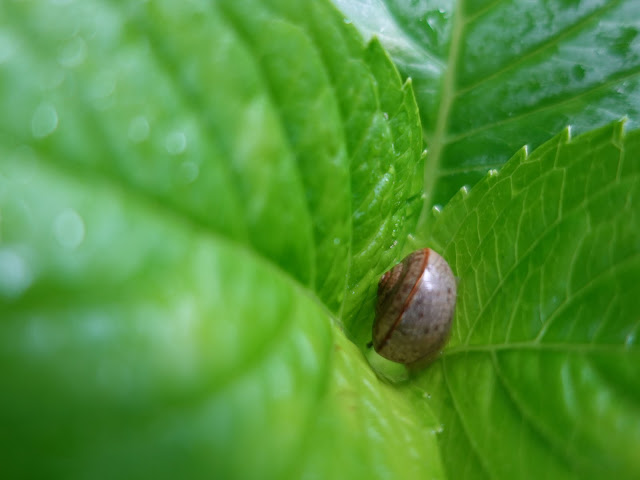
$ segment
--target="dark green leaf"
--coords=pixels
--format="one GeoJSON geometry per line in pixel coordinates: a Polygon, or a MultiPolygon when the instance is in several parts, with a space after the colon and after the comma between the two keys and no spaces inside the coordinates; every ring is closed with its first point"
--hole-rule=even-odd
{"type": "Polygon", "coordinates": [[[498,168],[518,149],[527,143],[533,149],[569,125],[579,134],[627,115],[629,128],[640,126],[640,3],[635,0],[546,0],[524,1],[496,0],[334,0],[349,20],[368,36],[376,35],[389,49],[404,75],[413,79],[419,104],[429,156],[425,176],[427,210],[434,204],[444,205],[460,187],[474,184],[492,168],[498,168]]]}
{"type": "Polygon", "coordinates": [[[432,242],[440,247],[459,279],[459,302],[451,342],[439,362],[415,380],[422,390],[429,392],[442,423],[441,443],[444,462],[450,478],[637,478],[640,474],[640,386],[637,373],[640,351],[638,344],[640,279],[640,136],[637,131],[623,136],[621,122],[571,140],[567,130],[528,155],[525,149],[508,162],[501,172],[489,175],[468,194],[459,193],[435,220],[432,242]]]}

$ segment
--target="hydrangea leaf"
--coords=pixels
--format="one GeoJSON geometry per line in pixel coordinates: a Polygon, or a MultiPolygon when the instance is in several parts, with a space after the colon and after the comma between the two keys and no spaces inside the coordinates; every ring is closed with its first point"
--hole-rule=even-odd
{"type": "Polygon", "coordinates": [[[577,135],[627,116],[630,130],[640,125],[640,4],[635,0],[536,0],[532,1],[486,0],[334,0],[348,19],[368,37],[377,36],[392,54],[403,74],[413,80],[421,112],[425,140],[430,153],[425,172],[425,215],[433,205],[444,205],[463,185],[472,186],[491,169],[500,168],[523,144],[535,148],[570,124],[577,135]]]}
{"type": "Polygon", "coordinates": [[[624,135],[622,123],[616,123],[571,140],[568,129],[530,154],[524,149],[510,160],[500,172],[493,172],[468,192],[460,192],[435,219],[431,241],[442,251],[459,278],[459,299],[451,341],[437,363],[416,377],[416,386],[432,399],[431,404],[442,422],[441,451],[449,478],[602,478],[611,474],[617,478],[637,478],[640,473],[640,385],[635,371],[640,358],[638,342],[640,279],[640,195],[640,136],[637,131],[624,135]]]}
{"type": "Polygon", "coordinates": [[[416,415],[408,398],[378,379],[352,341],[355,314],[372,279],[394,261],[416,223],[421,193],[421,128],[411,83],[404,83],[378,41],[367,45],[331,4],[249,0],[170,2],[4,2],[0,8],[0,150],[0,354],[3,389],[0,405],[2,473],[13,478],[337,478],[414,477],[424,472],[442,478],[432,413],[424,409],[416,415]]]}

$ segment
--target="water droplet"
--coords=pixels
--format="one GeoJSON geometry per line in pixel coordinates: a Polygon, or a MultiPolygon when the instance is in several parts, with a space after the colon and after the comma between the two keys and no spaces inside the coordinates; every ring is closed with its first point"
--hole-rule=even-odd
{"type": "Polygon", "coordinates": [[[389,173],[385,173],[380,179],[379,181],[374,188],[374,194],[377,196],[381,195],[390,185],[392,181],[392,175],[389,173]]]}
{"type": "Polygon", "coordinates": [[[2,31],[0,34],[0,64],[4,63],[8,61],[12,58],[15,53],[16,49],[16,43],[13,37],[6,32],[2,31]]]}
{"type": "Polygon", "coordinates": [[[191,183],[196,180],[199,175],[199,167],[196,163],[189,161],[184,161],[180,166],[180,177],[184,183],[191,183]]]}
{"type": "Polygon", "coordinates": [[[35,138],[41,139],[49,135],[55,131],[58,125],[58,115],[56,109],[52,104],[46,102],[39,105],[36,109],[32,117],[31,124],[32,133],[35,138]]]}
{"type": "Polygon", "coordinates": [[[72,250],[78,247],[83,241],[85,237],[85,227],[83,219],[75,210],[67,209],[59,214],[54,221],[53,227],[55,236],[60,245],[68,249],[72,250]]]}
{"type": "Polygon", "coordinates": [[[498,170],[496,169],[490,169],[488,172],[488,173],[490,177],[494,177],[494,176],[498,175],[498,170]]]}
{"type": "Polygon", "coordinates": [[[186,135],[181,131],[176,131],[169,134],[165,140],[165,147],[168,153],[172,155],[177,155],[185,151],[187,146],[187,142],[186,135]]]}
{"type": "Polygon", "coordinates": [[[383,112],[383,116],[385,120],[389,120],[389,116],[387,112],[383,112]]]}
{"type": "Polygon", "coordinates": [[[93,107],[100,111],[105,111],[114,105],[114,99],[113,94],[116,88],[116,78],[114,74],[110,72],[105,72],[97,77],[90,85],[88,94],[92,101],[93,107]]]}
{"type": "Polygon", "coordinates": [[[634,345],[635,341],[635,332],[632,332],[628,334],[625,339],[625,345],[626,347],[630,347],[634,345]]]}
{"type": "Polygon", "coordinates": [[[39,80],[42,90],[53,90],[61,86],[65,78],[65,73],[64,69],[56,68],[55,70],[50,72],[47,76],[42,76],[39,80]]]}
{"type": "Polygon", "coordinates": [[[142,116],[137,116],[130,121],[128,131],[128,135],[129,139],[135,143],[139,143],[147,139],[150,131],[150,127],[146,117],[142,116]]]}
{"type": "Polygon", "coordinates": [[[97,77],[97,79],[92,82],[90,86],[89,95],[94,99],[102,99],[107,97],[111,95],[115,90],[116,84],[116,80],[115,75],[110,72],[106,72],[97,77]]]}
{"type": "Polygon", "coordinates": [[[585,73],[586,73],[585,69],[582,65],[576,64],[572,69],[572,74],[575,79],[579,80],[583,80],[585,77],[585,73]]]}
{"type": "Polygon", "coordinates": [[[335,245],[339,245],[341,242],[340,238],[337,237],[333,239],[333,244],[335,245]]]}
{"type": "Polygon", "coordinates": [[[440,214],[442,210],[442,206],[438,204],[437,204],[432,207],[432,211],[434,215],[438,215],[440,214]]]}
{"type": "Polygon", "coordinates": [[[352,20],[348,18],[344,18],[344,23],[347,24],[351,24],[352,22],[352,20]]]}
{"type": "Polygon", "coordinates": [[[467,185],[460,187],[460,191],[464,196],[468,195],[469,191],[469,187],[467,185]]]}
{"type": "Polygon", "coordinates": [[[441,8],[440,9],[428,11],[424,16],[424,20],[432,32],[440,35],[445,28],[449,15],[447,11],[441,8]]]}
{"type": "Polygon", "coordinates": [[[26,261],[20,253],[12,249],[7,248],[0,250],[0,296],[7,298],[15,298],[22,294],[33,282],[33,275],[26,261]]]}
{"type": "Polygon", "coordinates": [[[104,312],[90,312],[80,323],[79,328],[85,339],[98,341],[106,339],[113,333],[113,323],[111,318],[104,312]]]}
{"type": "Polygon", "coordinates": [[[74,67],[80,65],[86,59],[87,49],[86,43],[82,37],[77,36],[60,49],[58,57],[58,63],[65,67],[74,67]]]}

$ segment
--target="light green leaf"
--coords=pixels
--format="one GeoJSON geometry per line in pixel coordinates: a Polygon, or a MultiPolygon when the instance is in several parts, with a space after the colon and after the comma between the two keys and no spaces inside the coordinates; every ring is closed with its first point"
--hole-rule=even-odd
{"type": "Polygon", "coordinates": [[[468,194],[459,193],[435,220],[431,241],[441,249],[459,278],[459,301],[451,342],[438,362],[415,380],[422,390],[429,393],[442,424],[441,442],[443,458],[449,478],[637,478],[640,473],[640,386],[636,368],[640,359],[638,342],[640,279],[640,136],[637,131],[623,136],[621,122],[571,140],[568,129],[530,154],[523,150],[508,162],[501,172],[489,175],[468,194]]]}
{"type": "Polygon", "coordinates": [[[526,1],[492,0],[334,0],[348,19],[369,37],[376,35],[390,51],[403,74],[414,79],[429,156],[425,176],[427,212],[434,204],[444,205],[460,187],[474,184],[492,168],[498,168],[518,149],[526,144],[535,148],[570,124],[577,134],[627,116],[629,129],[640,126],[640,3],[635,0],[542,0],[526,1]]]}
{"type": "Polygon", "coordinates": [[[413,412],[411,402],[398,391],[380,382],[342,328],[354,330],[351,312],[360,309],[362,292],[374,288],[375,278],[395,260],[416,223],[422,189],[420,121],[410,82],[405,85],[377,41],[367,47],[330,4],[247,0],[216,2],[3,2],[0,11],[0,181],[0,371],[4,389],[0,399],[0,461],[4,475],[14,478],[360,478],[442,476],[431,411],[413,412]]]}

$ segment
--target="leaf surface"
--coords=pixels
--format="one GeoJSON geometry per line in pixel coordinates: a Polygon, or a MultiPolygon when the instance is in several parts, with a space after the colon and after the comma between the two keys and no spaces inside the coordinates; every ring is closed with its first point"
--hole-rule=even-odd
{"type": "Polygon", "coordinates": [[[429,157],[425,171],[425,220],[432,205],[444,205],[463,185],[472,186],[491,169],[499,168],[524,144],[534,149],[570,124],[576,135],[627,116],[630,130],[640,126],[640,4],[634,0],[546,0],[524,1],[498,0],[334,0],[348,19],[368,37],[375,36],[390,50],[403,75],[411,77],[415,85],[429,157]]]}
{"type": "Polygon", "coordinates": [[[459,298],[452,339],[440,360],[416,379],[416,384],[433,399],[432,405],[442,422],[441,446],[449,478],[601,478],[611,475],[621,478],[636,478],[640,471],[637,453],[640,442],[640,391],[635,368],[640,358],[637,336],[640,325],[637,299],[640,294],[639,192],[640,138],[637,132],[624,135],[621,122],[570,140],[569,129],[529,154],[525,148],[500,170],[486,177],[468,193],[460,192],[435,220],[432,242],[444,252],[459,280],[459,298]]]}
{"type": "Polygon", "coordinates": [[[0,74],[0,166],[0,368],[4,381],[0,409],[3,472],[14,478],[358,478],[415,476],[426,470],[437,477],[442,473],[429,410],[416,417],[407,398],[379,381],[344,332],[364,290],[395,258],[408,234],[415,226],[421,189],[421,128],[410,82],[403,85],[393,64],[376,41],[365,47],[356,31],[327,3],[159,1],[121,5],[108,2],[6,2],[1,5],[2,58],[0,74]]]}

